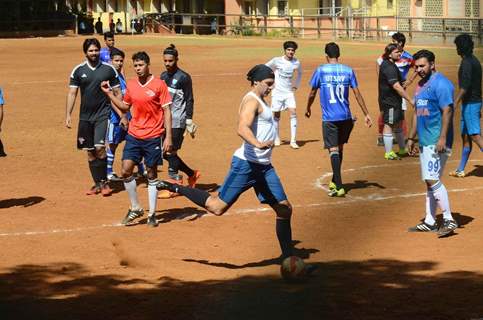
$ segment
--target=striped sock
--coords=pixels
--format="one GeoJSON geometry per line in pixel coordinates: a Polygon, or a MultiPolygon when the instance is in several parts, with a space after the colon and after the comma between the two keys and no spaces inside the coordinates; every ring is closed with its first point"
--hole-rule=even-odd
{"type": "Polygon", "coordinates": [[[458,172],[460,172],[464,171],[466,165],[470,155],[471,151],[471,147],[464,147],[463,146],[461,159],[459,165],[457,169],[458,172]]]}
{"type": "Polygon", "coordinates": [[[107,160],[107,174],[109,175],[113,173],[113,166],[115,155],[115,150],[113,153],[112,150],[108,147],[106,148],[107,160]]]}

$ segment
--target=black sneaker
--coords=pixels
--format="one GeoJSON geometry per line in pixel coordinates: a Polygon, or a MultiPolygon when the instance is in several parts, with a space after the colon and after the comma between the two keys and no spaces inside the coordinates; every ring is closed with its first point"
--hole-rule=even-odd
{"type": "Polygon", "coordinates": [[[156,227],[158,226],[158,222],[154,214],[150,215],[149,215],[147,219],[147,225],[151,227],[156,227]]]}
{"type": "Polygon", "coordinates": [[[178,193],[177,186],[179,185],[166,181],[167,180],[162,180],[157,183],[156,188],[159,190],[167,190],[171,192],[178,193]]]}
{"type": "Polygon", "coordinates": [[[438,228],[436,224],[432,225],[428,224],[423,221],[419,224],[413,227],[408,228],[408,232],[437,232],[438,230],[438,228]]]}
{"type": "Polygon", "coordinates": [[[129,209],[125,217],[122,221],[121,224],[126,225],[130,224],[131,222],[137,218],[142,216],[144,213],[143,209],[139,209],[135,210],[129,209]]]}
{"type": "Polygon", "coordinates": [[[441,237],[451,234],[454,230],[458,228],[458,225],[456,221],[447,219],[444,219],[443,221],[443,225],[439,228],[438,232],[438,236],[441,237]]]}

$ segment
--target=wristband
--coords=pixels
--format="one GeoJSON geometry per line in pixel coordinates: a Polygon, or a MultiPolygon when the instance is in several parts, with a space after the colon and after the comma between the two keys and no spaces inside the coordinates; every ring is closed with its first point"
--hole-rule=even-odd
{"type": "Polygon", "coordinates": [[[186,125],[191,125],[193,123],[192,119],[186,119],[186,123],[185,121],[186,125]]]}

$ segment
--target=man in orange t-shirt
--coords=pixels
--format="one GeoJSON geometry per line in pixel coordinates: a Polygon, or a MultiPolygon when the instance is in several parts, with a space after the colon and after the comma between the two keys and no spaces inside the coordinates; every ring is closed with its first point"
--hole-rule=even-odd
{"type": "Polygon", "coordinates": [[[133,175],[133,169],[143,158],[147,169],[148,185],[149,213],[147,223],[150,227],[158,225],[155,215],[157,196],[157,165],[162,162],[162,153],[170,151],[172,146],[171,129],[171,98],[165,82],[153,76],[149,70],[150,58],[146,52],[136,52],[132,58],[137,78],[128,81],[127,89],[122,101],[113,94],[109,87],[109,83],[104,81],[101,85],[103,90],[109,97],[114,105],[124,112],[130,111],[132,118],[129,123],[125,147],[123,152],[122,173],[125,188],[129,195],[131,206],[121,224],[127,225],[137,218],[143,215],[144,211],[139,203],[136,188],[136,181],[133,175]]]}

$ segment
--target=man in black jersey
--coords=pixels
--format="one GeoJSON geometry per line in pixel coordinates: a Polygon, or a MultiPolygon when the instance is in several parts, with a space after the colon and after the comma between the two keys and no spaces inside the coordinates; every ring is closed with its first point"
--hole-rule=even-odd
{"type": "Polygon", "coordinates": [[[100,193],[104,196],[109,196],[112,191],[107,182],[107,162],[105,146],[105,140],[108,120],[110,113],[111,107],[109,98],[101,91],[101,82],[108,80],[116,95],[120,95],[120,86],[116,70],[109,64],[100,61],[100,50],[101,46],[98,40],[94,38],[84,40],[83,49],[86,57],[86,61],[76,66],[73,70],[70,76],[70,86],[67,97],[65,127],[72,128],[72,121],[71,117],[79,87],[81,92],[81,97],[79,123],[77,139],[77,148],[87,151],[89,167],[95,185],[87,191],[86,195],[94,195],[100,193]]]}
{"type": "MultiPolygon", "coordinates": [[[[163,58],[166,71],[162,73],[160,77],[167,84],[172,100],[171,110],[172,114],[172,142],[173,144],[172,151],[163,155],[169,164],[168,172],[169,178],[174,182],[182,184],[182,176],[177,173],[180,171],[184,172],[188,178],[188,186],[195,187],[197,181],[200,177],[200,172],[192,169],[180,158],[177,152],[182,146],[185,130],[194,138],[197,126],[192,122],[194,101],[193,96],[192,81],[190,75],[178,67],[178,52],[175,46],[172,44],[163,51],[163,58]]],[[[160,195],[161,198],[169,198],[175,195],[165,189],[160,195]]]]}

